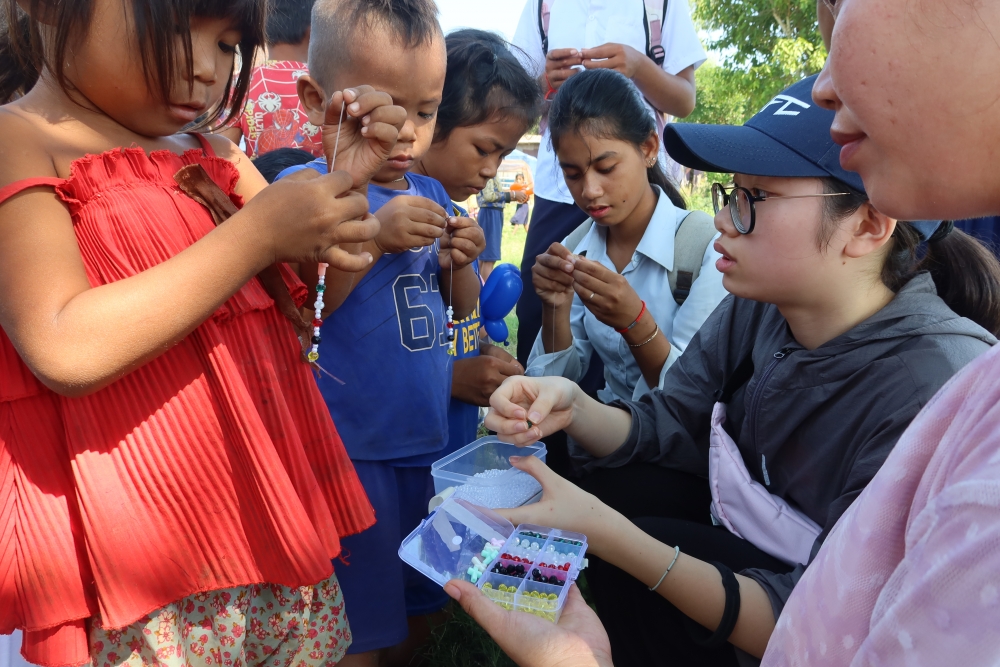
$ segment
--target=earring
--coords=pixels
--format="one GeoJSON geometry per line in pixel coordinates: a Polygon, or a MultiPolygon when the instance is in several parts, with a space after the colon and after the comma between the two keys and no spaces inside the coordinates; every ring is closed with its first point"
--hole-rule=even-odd
{"type": "Polygon", "coordinates": [[[648,168],[653,168],[657,161],[656,158],[653,158],[647,165],[648,168]]]}

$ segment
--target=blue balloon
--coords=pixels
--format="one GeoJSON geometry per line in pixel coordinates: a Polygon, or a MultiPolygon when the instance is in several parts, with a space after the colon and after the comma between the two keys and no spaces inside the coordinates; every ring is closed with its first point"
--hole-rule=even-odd
{"type": "Polygon", "coordinates": [[[497,320],[483,320],[483,325],[491,339],[496,342],[507,344],[507,342],[509,331],[505,321],[502,319],[497,320]]]}
{"type": "Polygon", "coordinates": [[[523,290],[523,284],[519,269],[512,264],[506,263],[495,266],[482,289],[480,296],[480,313],[483,326],[492,340],[506,345],[509,334],[508,328],[504,320],[516,304],[523,290]]]}
{"type": "Polygon", "coordinates": [[[523,290],[523,284],[519,269],[512,264],[507,263],[496,266],[485,283],[480,296],[481,315],[484,320],[492,320],[503,319],[515,306],[523,290]]]}

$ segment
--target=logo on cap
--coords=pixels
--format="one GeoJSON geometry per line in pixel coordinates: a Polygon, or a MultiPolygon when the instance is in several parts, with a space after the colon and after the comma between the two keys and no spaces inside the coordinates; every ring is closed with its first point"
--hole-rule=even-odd
{"type": "Polygon", "coordinates": [[[804,109],[810,109],[811,105],[788,95],[779,94],[761,109],[761,113],[769,107],[776,104],[784,104],[772,115],[793,116],[799,116],[801,111],[789,109],[793,104],[804,109]]]}

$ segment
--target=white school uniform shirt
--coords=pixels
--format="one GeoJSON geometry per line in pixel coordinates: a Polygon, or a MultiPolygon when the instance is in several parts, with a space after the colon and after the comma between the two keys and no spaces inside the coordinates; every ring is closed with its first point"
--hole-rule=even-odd
{"type": "MultiPolygon", "coordinates": [[[[644,54],[646,49],[645,25],[642,0],[547,0],[551,8],[548,33],[549,51],[564,48],[587,49],[610,43],[625,44],[644,54]]],[[[666,53],[662,69],[672,76],[691,66],[699,67],[707,58],[691,19],[687,0],[670,0],[661,30],[661,45],[666,53]]],[[[566,186],[546,130],[542,136],[534,178],[534,195],[552,201],[573,204],[574,200],[566,186]]],[[[545,70],[545,60],[538,23],[538,8],[540,0],[527,0],[512,43],[526,54],[525,68],[536,77],[541,77],[545,70]]],[[[668,162],[661,145],[660,162],[665,168],[668,162]]],[[[655,117],[655,111],[646,102],[650,115],[655,117]]]]}
{"type": "MultiPolygon", "coordinates": [[[[692,285],[689,295],[682,305],[677,304],[671,292],[668,275],[674,264],[674,243],[676,232],[688,212],[675,206],[658,188],[659,198],[651,220],[630,262],[621,273],[647,306],[646,318],[651,314],[671,344],[671,349],[660,373],[658,386],[662,387],[666,372],[680,356],[694,335],[727,294],[715,262],[721,257],[710,242],[704,254],[699,275],[692,285]]],[[[622,335],[600,321],[586,308],[578,295],[573,296],[570,318],[573,346],[559,352],[545,354],[541,330],[532,348],[525,374],[532,377],[561,376],[576,382],[586,376],[592,352],[596,351],[604,363],[606,386],[597,392],[599,399],[606,404],[618,399],[637,400],[651,390],[622,335]]],[[[589,231],[573,251],[601,264],[612,271],[617,271],[607,252],[607,227],[593,223],[589,231]]]]}

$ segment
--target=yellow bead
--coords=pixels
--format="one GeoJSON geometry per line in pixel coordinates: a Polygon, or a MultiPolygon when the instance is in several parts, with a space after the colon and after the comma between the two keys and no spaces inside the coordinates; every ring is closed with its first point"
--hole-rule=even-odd
{"type": "Polygon", "coordinates": [[[547,597],[551,600],[555,600],[558,599],[558,595],[554,593],[550,593],[547,597]]]}
{"type": "Polygon", "coordinates": [[[492,584],[488,583],[483,584],[483,588],[484,590],[488,589],[492,589],[492,584]]]}
{"type": "Polygon", "coordinates": [[[307,358],[309,362],[314,362],[318,360],[319,356],[318,352],[315,351],[311,351],[307,354],[307,358]]]}

